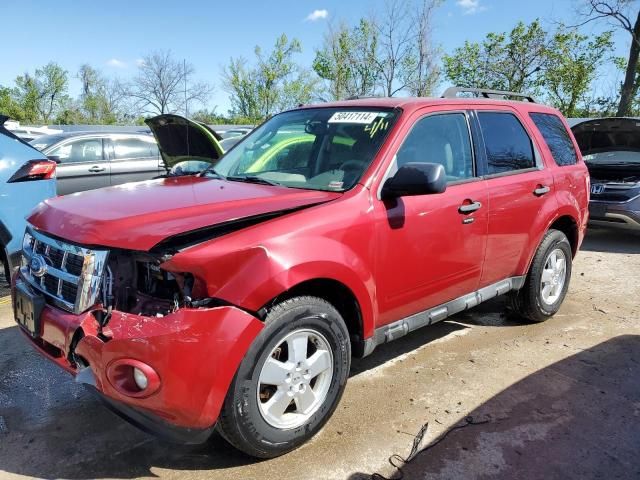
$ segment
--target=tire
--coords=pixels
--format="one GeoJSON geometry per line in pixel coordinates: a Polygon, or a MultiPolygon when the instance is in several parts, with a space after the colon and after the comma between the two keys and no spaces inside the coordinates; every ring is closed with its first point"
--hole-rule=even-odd
{"type": "Polygon", "coordinates": [[[351,349],[348,330],[342,317],[331,304],[320,298],[305,296],[283,301],[271,309],[266,318],[264,328],[255,340],[241,363],[228,391],[217,425],[218,431],[231,445],[253,457],[270,458],[284,454],[300,446],[316,434],[330,418],[337,406],[343,393],[350,369],[351,349]]]}
{"type": "Polygon", "coordinates": [[[510,307],[519,319],[530,322],[543,322],[555,314],[559,309],[566,295],[571,278],[572,266],[572,251],[571,246],[566,236],[563,232],[551,229],[544,236],[536,252],[523,287],[510,295],[510,307]],[[551,269],[548,267],[559,264],[553,261],[553,254],[556,254],[556,260],[564,257],[565,268],[563,276],[560,270],[551,269]],[[551,290],[545,290],[546,286],[551,286],[551,290]],[[562,284],[559,283],[562,276],[562,284]]]}

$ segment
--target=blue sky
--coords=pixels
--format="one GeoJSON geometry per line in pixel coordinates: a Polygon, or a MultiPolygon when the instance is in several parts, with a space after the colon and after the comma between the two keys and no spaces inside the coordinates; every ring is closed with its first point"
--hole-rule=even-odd
{"type": "MultiPolygon", "coordinates": [[[[87,62],[109,76],[118,76],[125,79],[135,72],[136,61],[147,52],[156,49],[171,49],[177,59],[185,58],[195,66],[197,79],[211,82],[216,87],[209,106],[217,106],[218,113],[226,113],[228,106],[227,94],[223,91],[219,81],[220,70],[230,57],[242,56],[252,58],[255,44],[269,49],[277,36],[283,32],[300,40],[303,46],[303,53],[297,57],[301,64],[310,65],[316,48],[321,45],[327,22],[341,20],[355,22],[359,17],[382,9],[384,0],[276,0],[266,1],[250,0],[217,2],[204,0],[182,1],[113,0],[98,2],[64,0],[48,1],[22,0],[16,1],[4,0],[0,8],[3,44],[0,74],[0,85],[12,85],[16,76],[52,61],[58,62],[73,75],[81,64],[87,62]]],[[[574,8],[581,0],[539,0],[535,1],[503,0],[446,0],[438,10],[434,22],[434,40],[446,51],[450,51],[467,40],[480,41],[488,32],[510,30],[518,20],[529,22],[538,17],[547,25],[553,21],[576,22],[574,8]]],[[[628,48],[628,35],[616,33],[617,55],[625,56],[628,48]]],[[[602,89],[616,84],[609,71],[598,82],[602,89]]],[[[585,33],[600,32],[603,25],[591,25],[584,29],[585,33]]],[[[77,80],[73,79],[70,90],[71,95],[77,94],[79,87],[77,80]]]]}

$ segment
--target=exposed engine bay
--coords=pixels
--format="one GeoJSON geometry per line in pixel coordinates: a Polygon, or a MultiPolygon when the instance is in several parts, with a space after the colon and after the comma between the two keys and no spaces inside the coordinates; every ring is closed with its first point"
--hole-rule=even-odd
{"type": "Polygon", "coordinates": [[[164,316],[191,302],[190,296],[193,285],[193,276],[188,274],[180,275],[175,275],[160,268],[161,261],[158,257],[139,252],[117,251],[112,251],[105,272],[102,290],[103,296],[103,304],[107,310],[114,309],[129,313],[146,316],[164,316]]]}
{"type": "Polygon", "coordinates": [[[608,172],[606,171],[598,170],[591,174],[591,179],[592,183],[612,183],[634,185],[640,183],[640,175],[628,175],[624,172],[616,171],[612,171],[608,172]]]}

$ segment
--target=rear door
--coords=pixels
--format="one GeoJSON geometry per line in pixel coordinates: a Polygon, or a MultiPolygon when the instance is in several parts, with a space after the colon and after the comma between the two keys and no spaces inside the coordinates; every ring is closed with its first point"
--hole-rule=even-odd
{"type": "Polygon", "coordinates": [[[115,185],[146,180],[154,178],[165,172],[164,168],[162,168],[159,152],[157,145],[153,137],[144,135],[134,136],[126,136],[114,135],[109,138],[109,145],[108,150],[111,167],[111,173],[110,184],[115,185]]]}
{"type": "Polygon", "coordinates": [[[83,136],[83,137],[67,140],[49,152],[48,155],[58,157],[60,162],[57,168],[57,195],[65,195],[71,193],[105,187],[109,185],[110,166],[104,151],[103,139],[99,136],[83,136]]]}
{"type": "Polygon", "coordinates": [[[531,253],[536,246],[540,235],[539,218],[548,218],[556,208],[553,175],[545,166],[526,121],[516,110],[506,106],[487,106],[487,109],[477,109],[474,122],[478,132],[479,150],[482,154],[482,167],[489,194],[488,229],[486,255],[480,286],[489,285],[507,278],[523,274],[531,253]]]}

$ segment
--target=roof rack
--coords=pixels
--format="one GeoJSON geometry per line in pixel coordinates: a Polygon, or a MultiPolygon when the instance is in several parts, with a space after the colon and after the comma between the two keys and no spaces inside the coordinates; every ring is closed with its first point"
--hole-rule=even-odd
{"type": "Polygon", "coordinates": [[[453,87],[449,87],[444,92],[440,98],[458,98],[458,93],[472,93],[475,97],[491,99],[492,98],[499,98],[508,99],[508,97],[513,97],[520,98],[524,101],[527,101],[533,103],[537,103],[533,97],[529,95],[521,93],[506,91],[477,88],[453,87]]]}
{"type": "Polygon", "coordinates": [[[348,101],[353,100],[365,99],[380,98],[384,98],[379,95],[354,95],[347,97],[344,99],[342,99],[348,101]]]}

